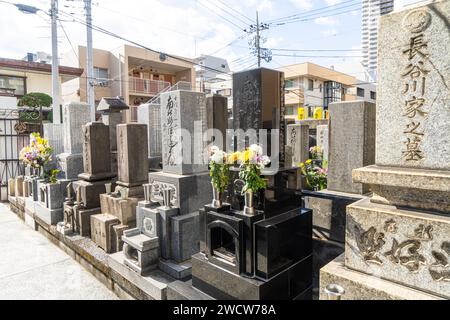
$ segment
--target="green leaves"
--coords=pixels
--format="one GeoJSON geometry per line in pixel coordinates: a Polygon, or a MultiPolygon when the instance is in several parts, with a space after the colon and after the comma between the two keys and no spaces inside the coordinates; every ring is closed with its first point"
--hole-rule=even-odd
{"type": "Polygon", "coordinates": [[[212,179],[212,183],[215,188],[220,192],[225,192],[223,191],[227,188],[229,181],[229,164],[221,163],[223,164],[216,163],[214,162],[210,162],[210,176],[212,179]]]}
{"type": "Polygon", "coordinates": [[[33,92],[25,95],[18,101],[18,106],[26,106],[32,108],[46,107],[50,107],[52,104],[52,98],[48,95],[44,93],[42,93],[33,92]]]}
{"type": "Polygon", "coordinates": [[[239,173],[239,178],[243,180],[245,184],[242,191],[244,193],[249,190],[256,192],[267,187],[267,180],[261,177],[261,171],[258,165],[254,164],[243,164],[239,173]]]}

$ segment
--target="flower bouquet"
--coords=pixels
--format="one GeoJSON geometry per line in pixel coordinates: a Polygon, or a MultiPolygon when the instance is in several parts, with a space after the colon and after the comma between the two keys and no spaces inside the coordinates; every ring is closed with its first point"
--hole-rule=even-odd
{"type": "Polygon", "coordinates": [[[53,151],[49,144],[48,140],[41,137],[39,133],[32,133],[30,136],[30,144],[22,149],[19,154],[19,159],[26,165],[28,165],[35,169],[40,169],[51,160],[51,155],[53,151]]]}
{"type": "Polygon", "coordinates": [[[216,146],[212,146],[209,151],[209,163],[211,182],[213,189],[213,196],[212,207],[219,207],[222,205],[221,198],[222,193],[224,192],[228,185],[229,179],[229,169],[230,165],[227,161],[227,154],[216,146]]]}
{"type": "Polygon", "coordinates": [[[304,163],[300,163],[299,167],[303,176],[304,176],[309,187],[316,191],[319,191],[327,188],[327,170],[319,166],[315,165],[313,161],[310,159],[304,163]]]}
{"type": "Polygon", "coordinates": [[[253,194],[267,187],[267,180],[261,177],[261,170],[269,164],[270,160],[268,156],[263,155],[263,151],[261,146],[255,144],[252,145],[246,150],[238,154],[240,166],[239,178],[245,182],[242,191],[245,197],[245,202],[244,213],[251,215],[254,215],[253,198],[253,194]]]}

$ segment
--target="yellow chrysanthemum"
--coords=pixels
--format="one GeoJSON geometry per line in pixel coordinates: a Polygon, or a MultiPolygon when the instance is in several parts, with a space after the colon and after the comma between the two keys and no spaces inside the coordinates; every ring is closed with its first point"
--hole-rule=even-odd
{"type": "Polygon", "coordinates": [[[241,153],[239,152],[235,152],[231,154],[230,154],[228,158],[228,163],[232,164],[239,160],[241,156],[241,153]]]}
{"type": "Polygon", "coordinates": [[[306,161],[306,165],[307,163],[308,165],[312,163],[312,161],[313,160],[309,159],[306,161]]]}

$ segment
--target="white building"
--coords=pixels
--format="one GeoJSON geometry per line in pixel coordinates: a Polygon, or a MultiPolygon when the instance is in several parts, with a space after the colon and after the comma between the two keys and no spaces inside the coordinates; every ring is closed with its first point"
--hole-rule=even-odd
{"type": "Polygon", "coordinates": [[[199,88],[203,91],[207,93],[213,92],[214,88],[214,84],[218,82],[222,82],[229,79],[227,77],[230,72],[229,64],[226,59],[221,58],[208,55],[202,55],[195,59],[194,58],[196,76],[197,88],[199,88]]]}
{"type": "Polygon", "coordinates": [[[52,57],[50,54],[43,52],[39,51],[35,53],[27,53],[27,54],[22,60],[30,62],[46,63],[49,64],[52,62],[52,57]]]}
{"type": "Polygon", "coordinates": [[[380,16],[392,12],[394,9],[394,0],[363,0],[362,11],[362,43],[363,65],[370,76],[371,80],[376,81],[377,77],[376,73],[377,71],[377,54],[378,32],[378,24],[380,16]]]}

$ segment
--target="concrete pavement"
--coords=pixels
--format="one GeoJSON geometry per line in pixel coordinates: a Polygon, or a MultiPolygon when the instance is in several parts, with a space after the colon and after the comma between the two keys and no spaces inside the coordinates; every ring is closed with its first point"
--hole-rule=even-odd
{"type": "Polygon", "coordinates": [[[0,202],[0,299],[45,299],[68,300],[92,300],[119,299],[112,292],[68,255],[50,242],[47,238],[25,225],[15,214],[11,212],[6,204],[0,202]]]}

